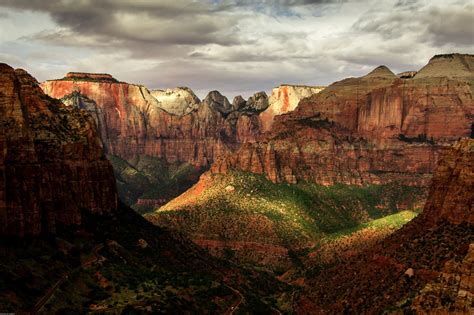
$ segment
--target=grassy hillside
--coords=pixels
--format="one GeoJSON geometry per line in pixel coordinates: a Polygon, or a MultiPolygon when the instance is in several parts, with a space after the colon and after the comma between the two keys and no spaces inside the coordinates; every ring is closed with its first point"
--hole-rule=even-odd
{"type": "Polygon", "coordinates": [[[344,230],[362,228],[361,224],[368,224],[373,220],[404,210],[417,210],[421,208],[425,195],[423,189],[396,184],[361,187],[357,186],[337,185],[328,187],[307,183],[301,183],[294,185],[272,183],[263,176],[237,171],[226,174],[205,174],[198,183],[185,193],[146,217],[156,224],[177,229],[189,235],[196,240],[213,240],[212,246],[236,247],[242,253],[242,243],[248,249],[258,243],[279,246],[279,252],[283,253],[282,248],[293,251],[311,248],[327,236],[344,230]]]}

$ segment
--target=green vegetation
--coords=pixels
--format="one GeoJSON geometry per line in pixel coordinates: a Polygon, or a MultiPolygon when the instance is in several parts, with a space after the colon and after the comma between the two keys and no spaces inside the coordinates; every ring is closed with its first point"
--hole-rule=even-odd
{"type": "Polygon", "coordinates": [[[425,193],[422,188],[405,186],[400,183],[394,183],[386,185],[356,186],[343,185],[323,186],[304,182],[293,185],[272,183],[262,175],[234,171],[227,174],[213,174],[203,180],[190,190],[152,214],[147,215],[148,219],[160,225],[173,227],[189,235],[194,239],[203,239],[223,241],[256,242],[281,246],[288,249],[297,249],[308,248],[328,236],[353,232],[365,228],[377,229],[390,225],[396,227],[412,218],[413,211],[385,217],[403,210],[418,211],[423,204],[425,193]],[[198,187],[205,185],[201,192],[198,187]]]}
{"type": "Polygon", "coordinates": [[[119,196],[124,202],[138,212],[143,214],[152,211],[192,186],[198,179],[203,170],[195,167],[187,163],[170,163],[158,158],[147,156],[139,156],[127,161],[113,155],[109,155],[108,158],[111,162],[114,170],[119,196]]]}
{"type": "Polygon", "coordinates": [[[378,230],[385,229],[394,230],[398,229],[410,221],[415,218],[418,213],[414,211],[406,210],[388,216],[365,223],[363,223],[355,227],[339,231],[328,235],[326,239],[338,239],[342,237],[354,234],[354,233],[368,229],[374,229],[378,230]]]}

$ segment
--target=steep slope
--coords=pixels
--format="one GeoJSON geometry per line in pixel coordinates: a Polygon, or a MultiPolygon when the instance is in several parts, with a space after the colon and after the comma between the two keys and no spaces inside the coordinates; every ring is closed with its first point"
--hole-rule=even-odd
{"type": "Polygon", "coordinates": [[[52,314],[102,312],[116,313],[129,312],[222,313],[255,310],[267,313],[276,306],[274,301],[286,286],[265,274],[236,268],[231,264],[213,258],[182,236],[154,226],[122,204],[118,204],[112,169],[103,152],[92,117],[85,111],[69,107],[43,94],[36,81],[23,70],[15,70],[4,64],[0,64],[0,99],[2,147],[1,171],[2,221],[0,237],[0,274],[0,309],[7,312],[52,314]]]}
{"type": "Polygon", "coordinates": [[[330,313],[342,312],[376,314],[386,311],[409,311],[421,314],[439,312],[443,314],[450,312],[465,314],[472,312],[472,270],[474,235],[474,228],[472,219],[474,179],[474,140],[463,139],[443,156],[435,173],[425,208],[420,215],[401,229],[371,248],[342,262],[314,269],[307,273],[308,277],[304,292],[300,296],[298,312],[330,313]]]}
{"type": "Polygon", "coordinates": [[[356,228],[360,225],[402,210],[414,210],[421,209],[424,198],[423,189],[406,186],[399,183],[364,187],[341,185],[326,187],[309,183],[300,183],[293,185],[275,184],[261,175],[235,171],[225,174],[203,174],[196,185],[155,212],[144,216],[150,221],[160,226],[174,228],[189,236],[197,244],[208,249],[216,256],[230,258],[237,262],[263,266],[278,271],[284,271],[297,263],[296,259],[305,259],[305,254],[327,237],[350,228],[356,228]],[[302,253],[301,257],[297,257],[296,252],[302,253]]]}
{"type": "Polygon", "coordinates": [[[426,75],[417,75],[410,79],[400,79],[384,66],[379,67],[367,75],[359,78],[350,78],[334,83],[317,94],[303,100],[293,112],[277,117],[270,133],[256,144],[245,144],[237,153],[222,159],[213,165],[213,172],[223,172],[235,168],[256,173],[264,173],[271,181],[292,183],[303,180],[329,185],[339,182],[353,184],[385,183],[395,180],[403,180],[410,184],[425,185],[435,166],[442,148],[452,144],[457,138],[471,135],[474,118],[474,105],[473,96],[474,72],[468,65],[459,76],[448,75],[444,69],[452,64],[471,65],[474,55],[455,55],[433,57],[425,68],[430,69],[426,75]]]}
{"type": "MultiPolygon", "coordinates": [[[[268,107],[266,93],[257,93],[246,101],[237,102],[233,105],[217,91],[210,92],[202,102],[187,88],[151,92],[144,87],[117,81],[109,75],[80,73],[69,73],[64,79],[46,81],[40,85],[45,93],[52,97],[58,98],[68,105],[85,109],[91,112],[97,122],[103,144],[107,154],[114,156],[137,168],[137,159],[154,159],[153,163],[162,165],[166,168],[176,165],[190,171],[185,181],[194,179],[196,173],[201,174],[217,157],[234,152],[242,143],[254,141],[261,129],[258,114],[268,107]],[[195,169],[185,167],[191,164],[195,169]]],[[[145,203],[158,204],[168,200],[188,188],[189,185],[168,186],[166,191],[173,191],[172,195],[164,192],[150,181],[150,190],[144,190],[140,187],[133,187],[137,179],[132,175],[130,181],[119,185],[126,188],[119,191],[120,197],[130,205],[138,207],[138,199],[146,199],[145,203]]],[[[167,186],[166,181],[160,181],[160,188],[167,186]]]]}
{"type": "Polygon", "coordinates": [[[116,209],[117,195],[111,166],[105,157],[95,130],[94,121],[83,111],[65,107],[58,101],[45,96],[39,87],[38,82],[23,70],[15,70],[4,63],[0,65],[0,188],[0,235],[16,235],[21,236],[52,232],[64,225],[81,224],[81,210],[86,209],[94,213],[108,213],[116,209]]]}
{"type": "Polygon", "coordinates": [[[289,85],[288,85],[281,85],[272,90],[272,93],[268,100],[269,105],[267,109],[261,113],[259,117],[262,122],[263,131],[269,131],[272,127],[275,116],[284,114],[292,111],[297,107],[299,102],[303,99],[318,93],[324,89],[324,87],[318,86],[289,85]]]}

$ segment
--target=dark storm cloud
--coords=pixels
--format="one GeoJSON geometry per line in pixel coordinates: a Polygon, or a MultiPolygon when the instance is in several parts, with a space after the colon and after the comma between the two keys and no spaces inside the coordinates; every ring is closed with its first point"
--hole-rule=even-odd
{"type": "MultiPolygon", "coordinates": [[[[237,22],[236,17],[231,16],[213,15],[214,6],[204,5],[196,2],[175,0],[153,1],[140,0],[134,1],[125,1],[99,0],[95,1],[33,0],[0,0],[0,5],[11,8],[45,12],[49,14],[57,24],[68,29],[72,32],[82,35],[89,35],[97,37],[103,40],[107,38],[111,40],[126,42],[132,42],[136,45],[142,43],[152,42],[156,44],[179,45],[191,45],[215,43],[221,45],[230,45],[239,43],[237,34],[230,36],[233,32],[233,26],[237,22]]],[[[49,39],[44,33],[37,37],[42,40],[49,39]]]]}

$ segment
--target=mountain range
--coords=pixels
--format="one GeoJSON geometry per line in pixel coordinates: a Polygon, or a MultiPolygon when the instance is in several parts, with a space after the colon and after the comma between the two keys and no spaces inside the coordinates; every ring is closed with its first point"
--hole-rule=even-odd
{"type": "Polygon", "coordinates": [[[38,82],[24,70],[0,64],[0,250],[1,254],[0,311],[39,313],[167,313],[361,313],[470,313],[473,301],[474,215],[472,211],[474,182],[474,102],[474,56],[463,54],[435,55],[422,69],[397,75],[382,65],[362,77],[344,79],[326,87],[283,84],[273,90],[270,97],[259,91],[247,100],[236,96],[232,102],[215,90],[201,100],[188,88],[154,90],[120,81],[108,74],[71,72],[61,79],[38,82]]]}

